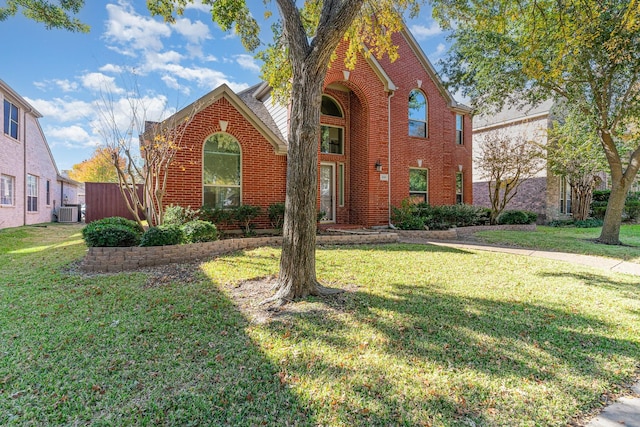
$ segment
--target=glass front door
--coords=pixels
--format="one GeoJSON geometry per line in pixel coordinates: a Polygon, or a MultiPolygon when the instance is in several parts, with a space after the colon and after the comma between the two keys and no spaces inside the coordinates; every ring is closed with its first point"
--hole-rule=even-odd
{"type": "Polygon", "coordinates": [[[320,165],[320,210],[325,213],[322,222],[335,222],[335,164],[323,164],[320,165]]]}

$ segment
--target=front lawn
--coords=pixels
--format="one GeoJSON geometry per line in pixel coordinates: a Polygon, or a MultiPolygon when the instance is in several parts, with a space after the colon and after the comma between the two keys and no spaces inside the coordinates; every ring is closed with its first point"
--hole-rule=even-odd
{"type": "Polygon", "coordinates": [[[416,245],[397,245],[321,248],[318,252],[318,275],[324,284],[348,290],[332,299],[311,298],[276,311],[266,311],[237,296],[249,297],[258,283],[266,283],[277,272],[279,249],[265,248],[230,255],[205,263],[113,275],[83,276],[67,269],[85,253],[78,226],[52,225],[46,228],[29,227],[0,231],[0,425],[265,425],[388,426],[392,425],[495,426],[563,426],[600,405],[601,397],[634,379],[640,362],[640,289],[637,278],[535,258],[416,245]]]}
{"type": "Polygon", "coordinates": [[[527,248],[601,256],[619,259],[637,263],[640,263],[640,225],[622,225],[620,235],[623,246],[602,245],[592,241],[600,236],[601,228],[573,228],[538,226],[536,231],[532,232],[524,231],[483,231],[474,234],[478,239],[487,243],[505,245],[510,245],[527,248]]]}

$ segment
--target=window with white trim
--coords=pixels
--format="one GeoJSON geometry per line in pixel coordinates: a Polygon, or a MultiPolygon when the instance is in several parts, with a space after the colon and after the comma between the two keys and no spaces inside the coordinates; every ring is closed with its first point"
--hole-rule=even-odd
{"type": "Polygon", "coordinates": [[[17,106],[5,99],[4,102],[4,133],[10,136],[15,139],[19,139],[18,138],[19,111],[17,106]]]}
{"type": "Polygon", "coordinates": [[[27,178],[27,212],[38,212],[38,177],[35,176],[28,173],[27,178]]]}
{"type": "Polygon", "coordinates": [[[408,104],[409,132],[410,136],[426,138],[428,134],[428,106],[426,96],[419,90],[415,89],[410,92],[408,104]]]}
{"type": "Polygon", "coordinates": [[[341,155],[344,154],[343,128],[331,126],[323,125],[321,127],[321,152],[329,154],[337,154],[341,155]]]}
{"type": "Polygon", "coordinates": [[[409,196],[412,202],[418,203],[419,202],[428,202],[428,169],[409,168],[409,196]]]}
{"type": "Polygon", "coordinates": [[[464,116],[460,114],[456,114],[456,144],[460,145],[464,144],[464,116]]]}
{"type": "Polygon", "coordinates": [[[567,179],[565,178],[561,178],[560,195],[560,213],[567,214],[572,214],[572,190],[567,179]]]}
{"type": "Polygon", "coordinates": [[[7,175],[2,174],[0,177],[0,205],[9,206],[13,206],[15,202],[15,177],[7,175]]]}
{"type": "Polygon", "coordinates": [[[464,203],[463,196],[463,173],[461,172],[457,172],[456,175],[456,181],[455,185],[456,189],[456,203],[458,204],[462,204],[464,203]]]}
{"type": "Polygon", "coordinates": [[[203,205],[212,208],[230,208],[239,206],[241,202],[241,151],[239,142],[231,135],[224,133],[216,133],[208,138],[204,145],[203,162],[203,205]]]}

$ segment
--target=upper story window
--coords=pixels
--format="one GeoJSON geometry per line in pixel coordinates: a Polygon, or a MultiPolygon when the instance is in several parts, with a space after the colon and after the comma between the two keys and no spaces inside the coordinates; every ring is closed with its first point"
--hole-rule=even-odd
{"type": "Polygon", "coordinates": [[[208,138],[204,145],[203,162],[203,205],[212,208],[228,208],[240,206],[241,198],[241,152],[240,145],[234,137],[225,133],[216,133],[208,138]]]}
{"type": "Polygon", "coordinates": [[[337,127],[322,125],[321,128],[321,152],[331,154],[344,154],[343,128],[337,127]]]}
{"type": "Polygon", "coordinates": [[[342,110],[336,101],[329,96],[323,95],[321,103],[321,114],[331,116],[338,117],[342,118],[343,116],[342,110]]]}
{"type": "Polygon", "coordinates": [[[456,175],[456,180],[455,184],[456,192],[456,203],[458,204],[462,204],[464,203],[463,192],[463,173],[461,172],[457,172],[456,175]]]}
{"type": "Polygon", "coordinates": [[[460,114],[456,114],[456,143],[462,145],[464,142],[464,116],[460,114]]]}
{"type": "Polygon", "coordinates": [[[4,102],[4,133],[10,136],[15,139],[18,139],[18,110],[17,106],[5,99],[4,102]]]}
{"type": "Polygon", "coordinates": [[[409,128],[409,135],[416,137],[426,138],[428,133],[428,109],[427,100],[424,94],[418,90],[412,90],[409,95],[408,106],[409,128]]]}

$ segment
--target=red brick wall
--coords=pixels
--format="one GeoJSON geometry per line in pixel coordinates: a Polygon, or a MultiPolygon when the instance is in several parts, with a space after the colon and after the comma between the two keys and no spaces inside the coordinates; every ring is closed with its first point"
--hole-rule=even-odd
{"type": "Polygon", "coordinates": [[[167,185],[167,194],[164,199],[165,205],[175,204],[197,208],[202,205],[202,164],[204,143],[210,135],[220,131],[219,122],[223,120],[228,122],[227,133],[235,137],[240,142],[242,157],[242,204],[261,206],[263,212],[257,224],[258,227],[269,227],[269,221],[265,211],[271,203],[284,202],[285,198],[286,156],[275,154],[273,146],[224,98],[222,98],[198,113],[189,126],[189,130],[182,139],[183,148],[178,153],[170,171],[170,178],[167,185]]]}

